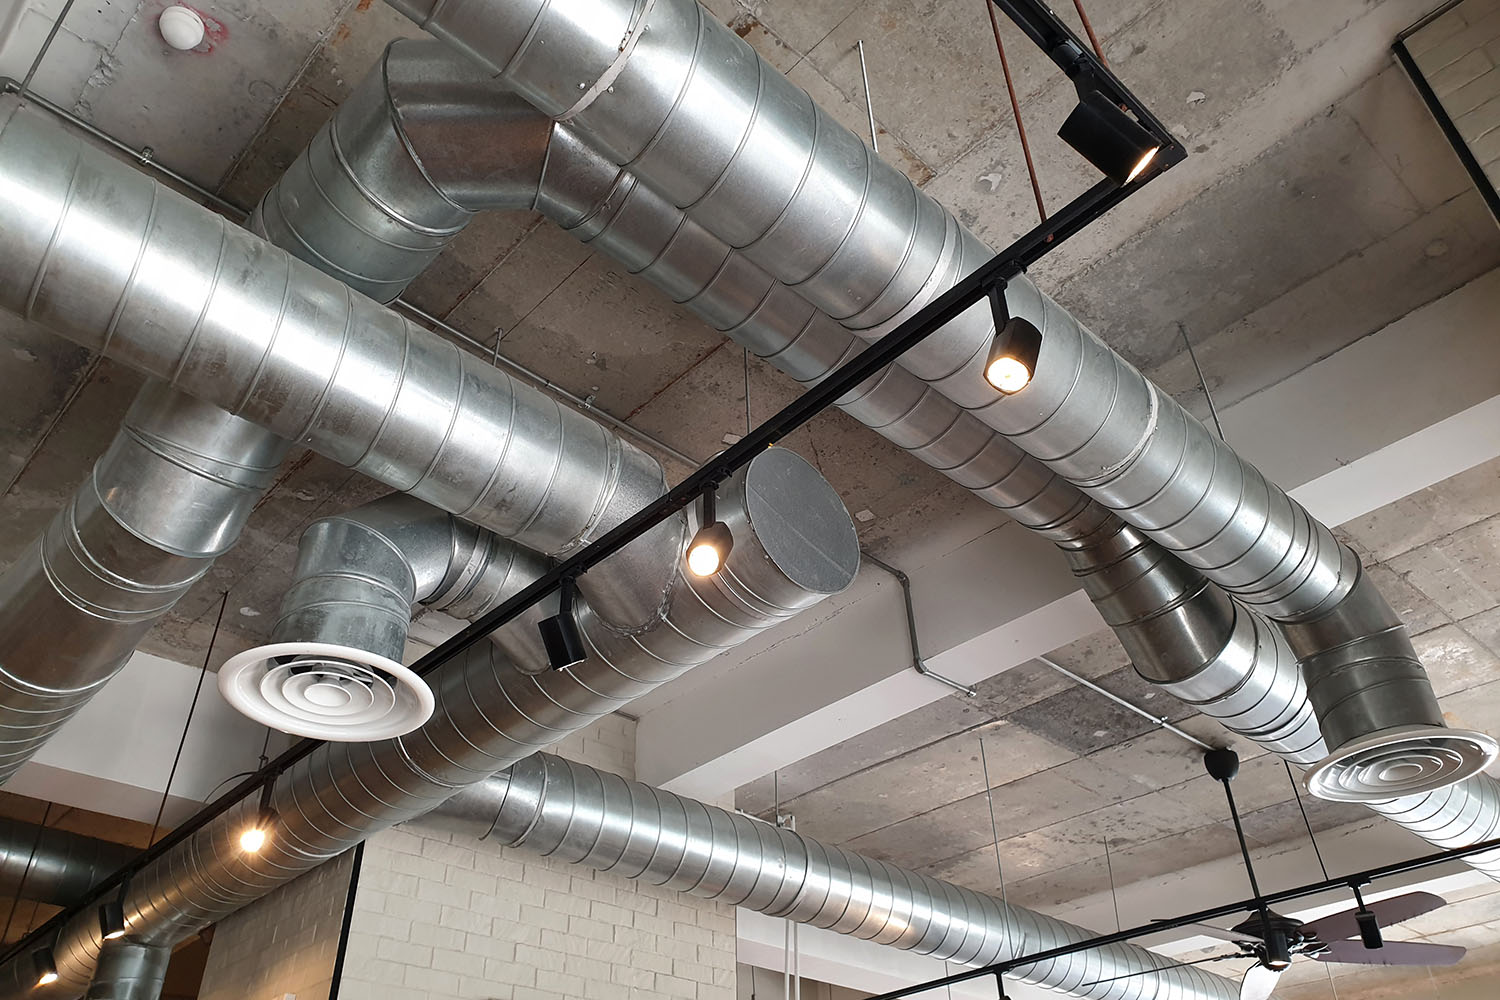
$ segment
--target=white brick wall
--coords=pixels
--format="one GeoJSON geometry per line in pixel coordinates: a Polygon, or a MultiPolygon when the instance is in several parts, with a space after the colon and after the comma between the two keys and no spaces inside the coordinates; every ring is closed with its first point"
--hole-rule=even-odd
{"type": "Polygon", "coordinates": [[[1406,43],[1412,56],[1492,183],[1500,188],[1500,0],[1465,0],[1410,37],[1406,43]]]}
{"type": "MultiPolygon", "coordinates": [[[[635,1000],[652,996],[695,1000],[735,1000],[735,920],[733,908],[627,880],[425,829],[417,822],[375,836],[367,842],[340,992],[351,1000],[446,1000],[459,997],[486,1000],[635,1000]]],[[[629,777],[634,775],[634,722],[612,715],[553,749],[563,756],[629,777]]]]}
{"type": "Polygon", "coordinates": [[[277,1000],[285,994],[293,994],[300,1000],[328,1000],[352,862],[352,851],[317,868],[217,924],[199,994],[200,1000],[277,1000]]]}

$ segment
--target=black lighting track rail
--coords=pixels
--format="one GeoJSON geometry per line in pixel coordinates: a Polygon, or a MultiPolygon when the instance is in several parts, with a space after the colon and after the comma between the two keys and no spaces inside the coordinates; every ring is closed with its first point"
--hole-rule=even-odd
{"type": "MultiPolygon", "coordinates": [[[[1033,0],[992,0],[998,8],[1025,31],[1071,77],[1082,71],[1093,74],[1108,97],[1131,112],[1163,145],[1151,169],[1124,187],[1107,178],[1098,182],[833,373],[664,494],[419,659],[411,668],[425,678],[556,590],[564,580],[577,578],[679,511],[876,374],[999,287],[1111,210],[1128,196],[1186,156],[1184,148],[1159,121],[1044,4],[1033,0]]],[[[147,867],[324,745],[324,741],[304,738],[195,813],[121,869],[97,884],[85,898],[63,910],[0,954],[1,965],[53,939],[67,921],[91,908],[147,867]]]]}
{"type": "MultiPolygon", "coordinates": [[[[997,977],[1021,968],[1080,952],[1125,942],[1154,933],[1176,929],[1233,914],[1254,911],[1262,904],[1268,906],[1338,889],[1356,890],[1380,879],[1408,873],[1500,849],[1500,839],[1492,839],[1464,847],[1445,850],[1259,896],[1137,926],[1067,945],[968,970],[875,996],[868,1000],[897,1000],[976,979],[997,977]]],[[[1163,964],[1163,972],[1172,966],[1163,964]]]]}

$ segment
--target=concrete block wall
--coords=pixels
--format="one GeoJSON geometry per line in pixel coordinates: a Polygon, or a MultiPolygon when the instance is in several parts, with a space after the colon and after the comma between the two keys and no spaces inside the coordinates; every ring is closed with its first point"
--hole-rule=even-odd
{"type": "Polygon", "coordinates": [[[300,1000],[328,1000],[332,991],[332,978],[347,896],[353,854],[352,850],[304,875],[220,922],[215,929],[198,1000],[281,1000],[289,994],[300,1000]]]}
{"type": "Polygon", "coordinates": [[[1415,61],[1493,185],[1500,187],[1500,0],[1465,0],[1408,38],[1407,45],[1415,61]]]}
{"type": "MultiPolygon", "coordinates": [[[[631,1000],[660,997],[687,1000],[735,1000],[736,939],[734,909],[636,882],[425,828],[417,821],[378,835],[367,842],[351,926],[341,996],[366,1000],[564,1000],[631,1000]]],[[[634,721],[613,715],[554,748],[560,755],[627,776],[634,775],[634,721]]]]}

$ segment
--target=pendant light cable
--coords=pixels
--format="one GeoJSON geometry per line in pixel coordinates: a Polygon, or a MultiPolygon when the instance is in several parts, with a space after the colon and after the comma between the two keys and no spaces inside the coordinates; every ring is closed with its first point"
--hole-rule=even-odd
{"type": "Polygon", "coordinates": [[[148,848],[155,843],[170,792],[183,752],[194,714],[200,697],[204,679],[209,671],[213,650],[221,628],[227,604],[228,591],[224,591],[215,623],[208,645],[189,709],[162,795],[148,841],[148,848]]]}

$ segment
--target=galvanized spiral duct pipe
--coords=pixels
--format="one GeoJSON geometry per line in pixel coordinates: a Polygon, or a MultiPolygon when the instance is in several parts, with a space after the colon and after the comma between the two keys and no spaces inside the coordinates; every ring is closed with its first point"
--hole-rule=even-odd
{"type": "Polygon", "coordinates": [[[120,670],[146,634],[236,541],[246,520],[288,452],[289,443],[272,433],[153,381],[140,391],[112,442],[89,476],[36,541],[0,576],[0,783],[7,779],[120,670]]]}
{"type": "Polygon", "coordinates": [[[139,851],[126,845],[103,841],[51,827],[44,827],[11,818],[0,818],[0,898],[24,898],[58,906],[67,906],[83,896],[91,888],[137,855],[139,851]]]}
{"type": "Polygon", "coordinates": [[[170,947],[160,944],[145,944],[126,938],[106,942],[100,954],[97,968],[84,994],[85,1000],[158,1000],[161,994],[172,952],[170,947]]]}
{"type": "MultiPolygon", "coordinates": [[[[477,359],[470,359],[289,256],[10,106],[0,134],[0,226],[11,246],[0,262],[0,304],[347,463],[517,537],[571,549],[659,493],[661,470],[580,417],[568,414],[477,359]]],[[[529,677],[483,643],[436,676],[437,709],[427,725],[399,740],[322,747],[279,778],[272,801],[280,819],[265,850],[251,857],[238,850],[237,832],[256,815],[256,803],[244,802],[133,878],[124,906],[132,937],[148,944],[173,942],[316,866],[386,825],[422,813],[467,781],[477,781],[845,587],[858,564],[857,543],[847,513],[826,483],[790,452],[772,448],[720,489],[720,517],[740,526],[726,568],[710,580],[680,578],[684,517],[640,539],[621,564],[638,567],[636,576],[600,574],[620,588],[586,593],[588,614],[606,624],[580,623],[592,649],[578,667],[529,677]],[[626,631],[597,606],[650,606],[656,627],[626,631]],[[792,481],[807,492],[746,489],[758,477],[792,481]],[[793,497],[797,506],[783,509],[772,494],[793,497]]],[[[52,994],[75,995],[85,987],[101,945],[97,920],[87,913],[64,927],[55,950],[61,977],[52,994]]],[[[22,961],[0,972],[0,995],[19,995],[33,988],[22,961]]]]}
{"type": "MultiPolygon", "coordinates": [[[[980,966],[1090,938],[1092,932],[1002,900],[839,848],[762,821],[547,754],[536,754],[449,800],[421,822],[560,860],[963,965],[980,966]]],[[[1073,954],[1015,971],[1016,979],[1091,1000],[1198,1000],[1238,998],[1239,986],[1224,978],[1128,943],[1073,954]]]]}
{"type": "MultiPolygon", "coordinates": [[[[390,0],[392,6],[493,71],[500,81],[648,185],[707,229],[861,337],[877,338],[991,255],[980,241],[692,0],[561,0],[500,4],[477,0],[390,0]]],[[[1005,293],[1010,316],[1039,330],[1043,340],[1034,378],[1024,390],[1004,398],[980,377],[996,330],[989,309],[981,303],[906,355],[901,364],[1207,576],[1241,602],[1284,625],[1308,626],[1294,638],[1320,722],[1327,716],[1331,756],[1314,769],[1311,786],[1322,796],[1366,800],[1458,782],[1491,762],[1500,748],[1488,735],[1446,729],[1424,673],[1411,670],[1410,646],[1400,628],[1349,631],[1392,616],[1373,587],[1358,588],[1359,561],[1328,529],[1022,276],[1005,293]]]]}

